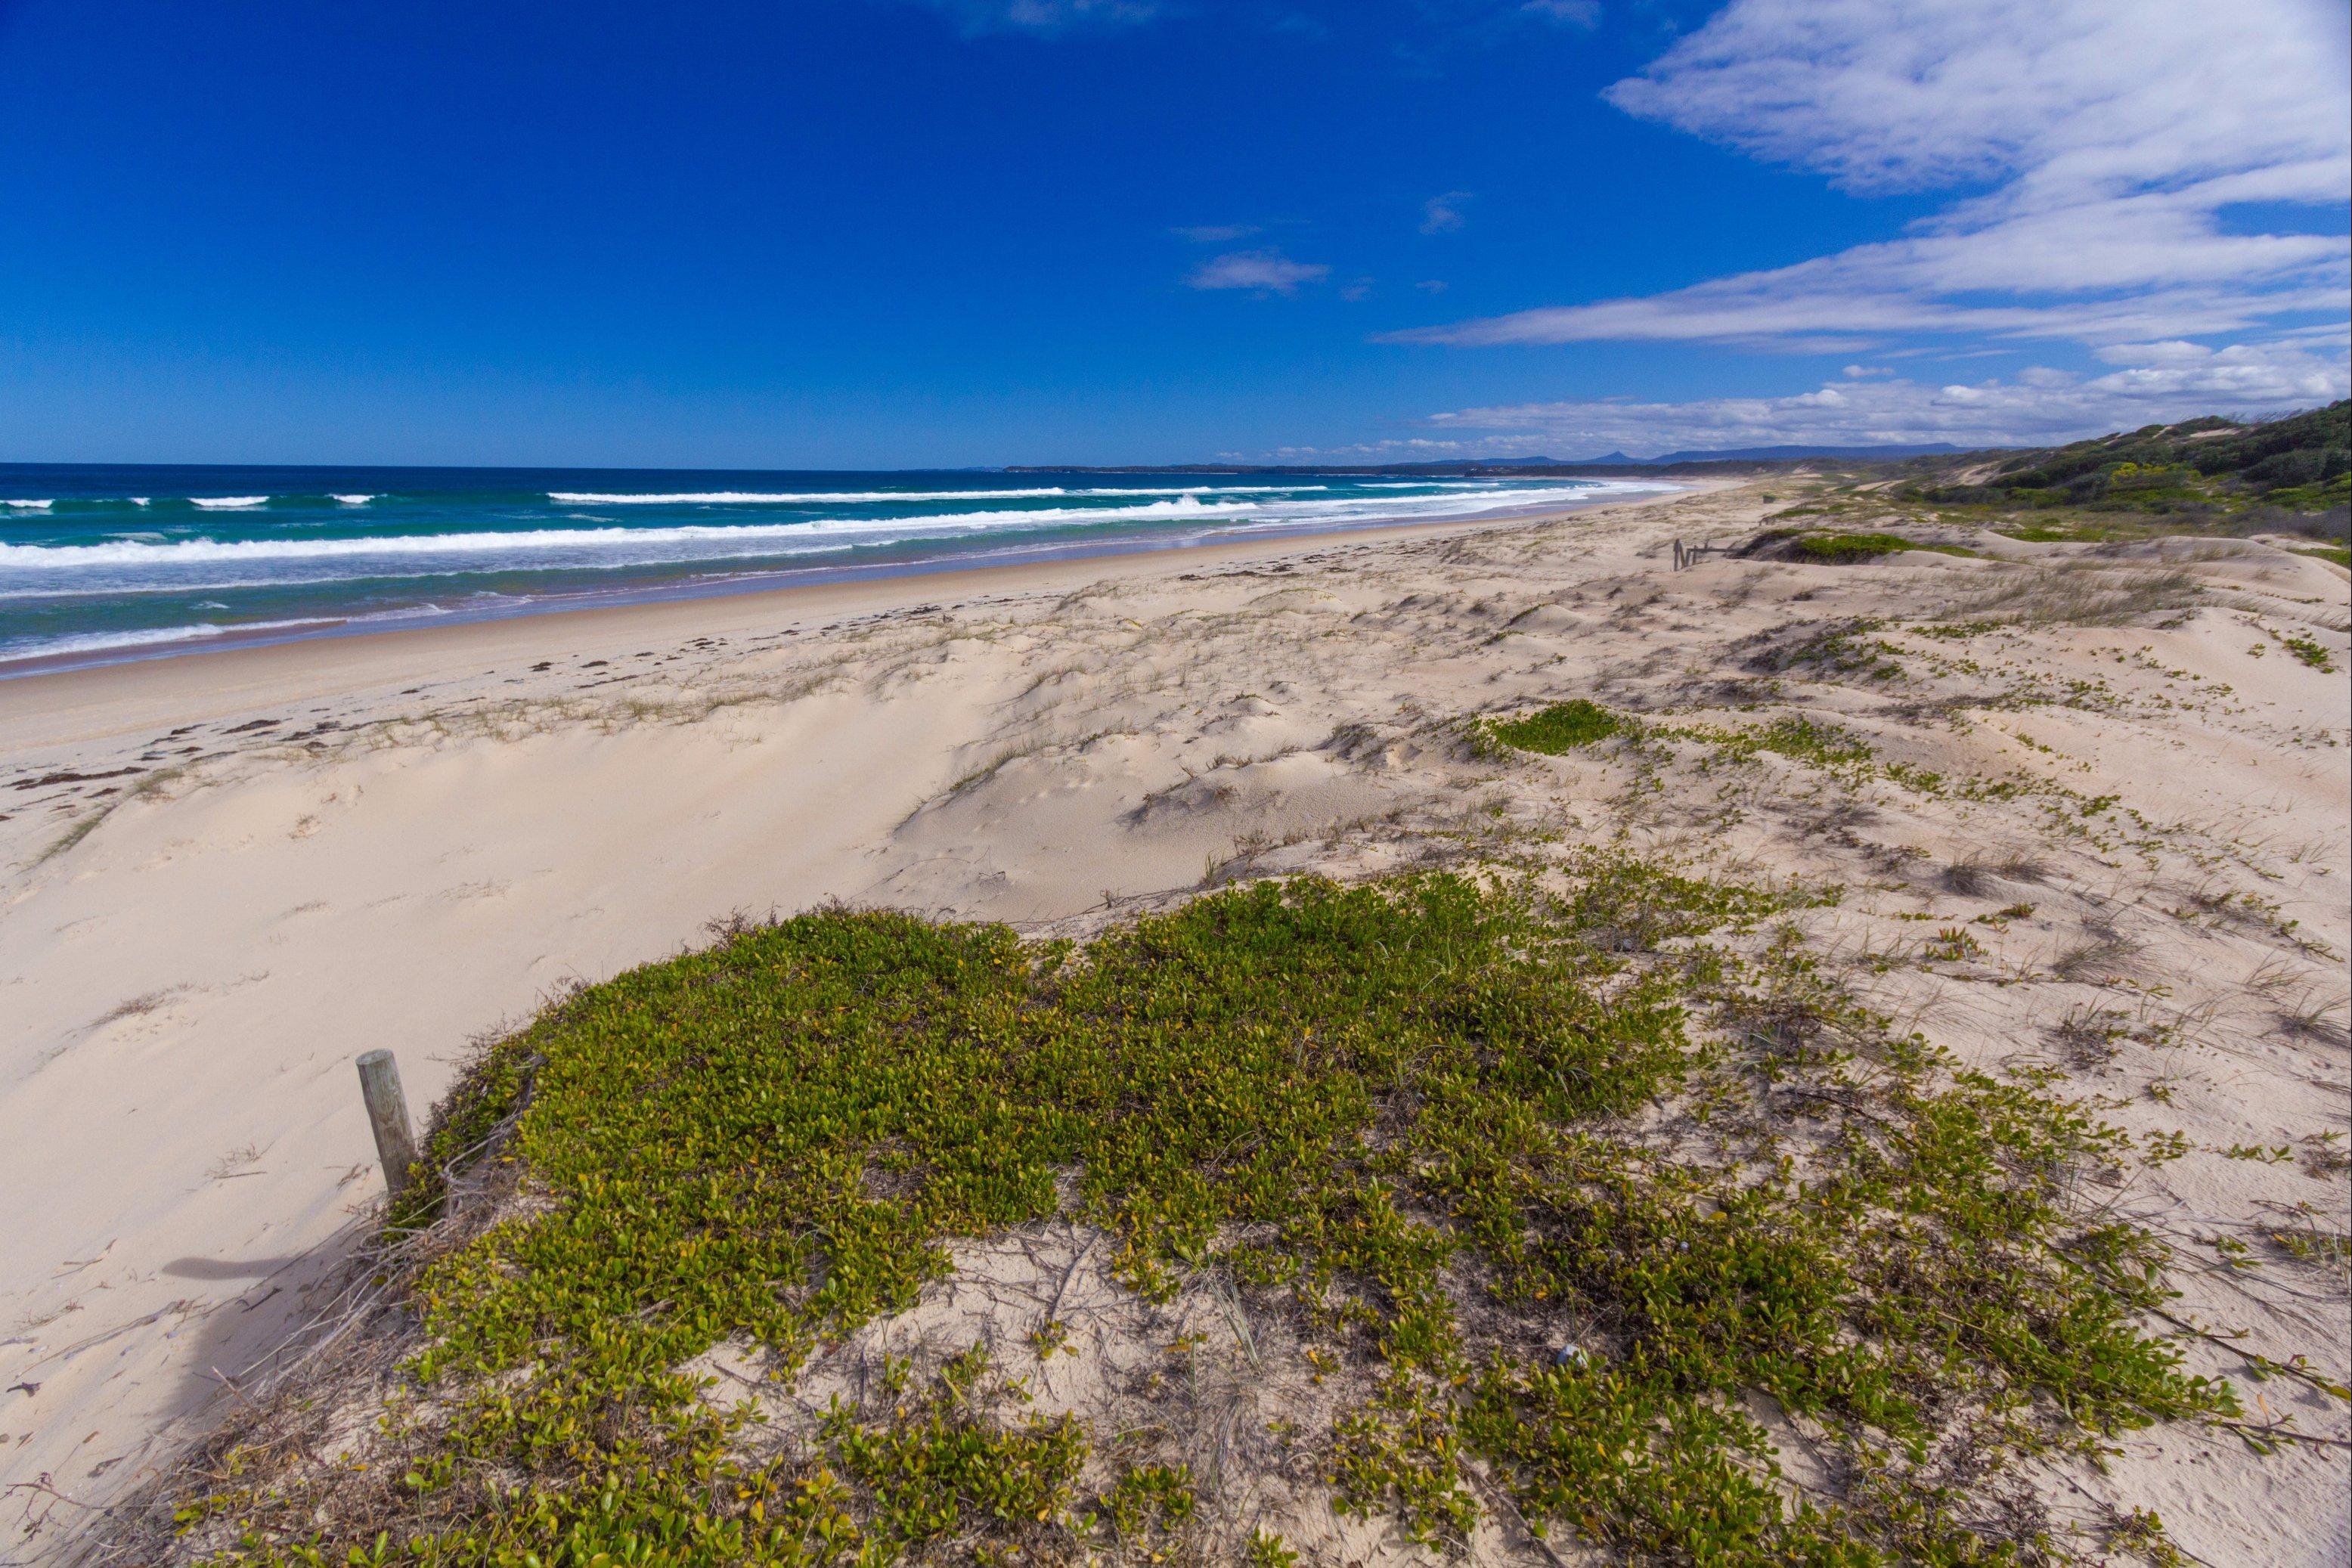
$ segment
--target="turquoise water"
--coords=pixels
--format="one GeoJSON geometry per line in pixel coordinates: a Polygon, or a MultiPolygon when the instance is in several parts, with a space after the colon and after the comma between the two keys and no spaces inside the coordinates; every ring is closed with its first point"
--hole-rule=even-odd
{"type": "Polygon", "coordinates": [[[1669,486],[1622,480],[1419,479],[1370,476],[1125,475],[1031,473],[0,466],[0,673],[190,650],[234,639],[274,639],[529,613],[534,610],[1068,554],[1158,548],[1229,537],[1456,518],[1594,500],[1669,486]]]}

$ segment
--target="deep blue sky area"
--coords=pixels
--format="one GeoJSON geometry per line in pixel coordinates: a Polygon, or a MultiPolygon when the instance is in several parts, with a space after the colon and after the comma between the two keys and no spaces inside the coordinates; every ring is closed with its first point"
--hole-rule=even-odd
{"type": "Polygon", "coordinates": [[[850,466],[1153,461],[1438,437],[1430,417],[1452,410],[1619,397],[1666,403],[1804,393],[1873,348],[1896,352],[1908,377],[1981,379],[2034,362],[2095,373],[2092,348],[2002,341],[1412,342],[1387,333],[1681,289],[1878,242],[1998,183],[1999,170],[1927,189],[1841,192],[1824,175],[1620,110],[1600,95],[1708,21],[1714,4],[1478,5],[1464,0],[1303,5],[846,0],[689,4],[0,0],[0,459],[850,466]],[[1261,287],[1199,287],[1231,258],[1304,270],[1261,287]]]}

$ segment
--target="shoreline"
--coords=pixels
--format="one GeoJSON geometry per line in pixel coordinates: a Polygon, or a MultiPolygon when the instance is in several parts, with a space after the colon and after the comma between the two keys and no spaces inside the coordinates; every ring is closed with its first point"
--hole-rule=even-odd
{"type": "Polygon", "coordinates": [[[358,637],[386,636],[587,612],[766,595],[803,589],[1209,549],[1230,544],[1290,542],[1423,527],[1449,528],[1580,513],[1713,488],[1724,480],[1649,484],[1638,494],[1601,495],[1582,502],[1552,500],[1441,517],[1366,521],[1333,526],[1319,522],[1240,523],[1180,536],[1140,529],[1129,536],[1107,535],[1083,542],[1024,546],[1013,542],[957,553],[841,567],[784,566],[730,574],[714,572],[604,590],[514,596],[495,606],[446,610],[390,609],[355,617],[327,615],[109,646],[0,658],[0,685],[36,677],[236,650],[358,637]]]}
{"type": "Polygon", "coordinates": [[[47,667],[0,668],[0,755],[111,732],[106,730],[43,731],[40,723],[129,701],[139,719],[121,718],[117,731],[199,721],[299,696],[336,696],[394,680],[437,681],[477,671],[482,663],[591,641],[602,651],[638,639],[736,631],[782,616],[837,616],[883,613],[936,598],[962,601],[991,594],[1014,595],[1090,581],[1119,569],[1139,577],[1161,577],[1196,565],[1304,554],[1356,542],[1390,542],[1605,515],[1726,489],[1727,482],[1701,480],[1665,492],[1448,520],[1420,520],[1106,551],[1057,552],[986,563],[951,563],[923,571],[893,571],[691,595],[671,595],[394,627],[366,627],[296,637],[207,640],[180,649],[47,667]],[[312,692],[289,690],[312,677],[326,682],[312,692]],[[139,706],[142,695],[157,703],[152,711],[139,706]]]}

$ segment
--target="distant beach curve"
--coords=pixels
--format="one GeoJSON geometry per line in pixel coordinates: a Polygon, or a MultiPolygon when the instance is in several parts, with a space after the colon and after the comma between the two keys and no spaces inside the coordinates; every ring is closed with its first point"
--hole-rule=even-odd
{"type": "Polygon", "coordinates": [[[222,644],[508,616],[541,610],[1051,556],[1123,552],[1248,534],[1316,532],[1572,507],[1678,488],[1656,480],[1316,475],[922,472],[684,472],[646,470],[97,467],[0,466],[0,674],[168,654],[222,644]]]}

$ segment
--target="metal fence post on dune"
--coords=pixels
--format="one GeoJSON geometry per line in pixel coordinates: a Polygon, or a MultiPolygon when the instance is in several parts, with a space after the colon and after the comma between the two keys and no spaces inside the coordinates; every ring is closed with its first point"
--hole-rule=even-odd
{"type": "Polygon", "coordinates": [[[388,1049],[375,1049],[358,1057],[357,1063],[363,1100],[384,1173],[388,1197],[397,1203],[409,1184],[411,1167],[418,1159],[409,1115],[394,1055],[388,1049]]]}

